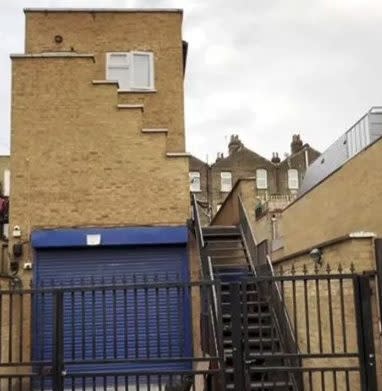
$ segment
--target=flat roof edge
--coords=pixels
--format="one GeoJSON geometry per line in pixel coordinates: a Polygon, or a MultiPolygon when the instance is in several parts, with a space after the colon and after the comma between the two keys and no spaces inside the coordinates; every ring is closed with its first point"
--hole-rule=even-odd
{"type": "Polygon", "coordinates": [[[15,53],[9,55],[11,59],[26,58],[78,58],[88,58],[93,59],[95,58],[94,54],[90,54],[62,53],[54,52],[56,53],[49,53],[27,54],[19,54],[15,53]]]}
{"type": "Polygon", "coordinates": [[[100,13],[183,13],[183,9],[175,8],[41,8],[23,8],[24,13],[39,12],[49,12],[53,13],[66,12],[71,13],[69,12],[100,13]]]}

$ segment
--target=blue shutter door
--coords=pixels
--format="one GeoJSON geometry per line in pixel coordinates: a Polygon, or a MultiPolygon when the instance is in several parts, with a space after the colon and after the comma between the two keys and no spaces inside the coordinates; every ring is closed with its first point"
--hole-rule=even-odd
{"type": "MultiPolygon", "coordinates": [[[[192,355],[190,302],[189,291],[180,286],[168,287],[157,287],[133,289],[130,284],[144,284],[152,282],[188,282],[188,271],[187,253],[185,245],[152,246],[134,246],[40,249],[36,250],[35,287],[43,287],[111,286],[106,289],[74,292],[66,291],[64,295],[64,355],[66,361],[85,360],[142,359],[188,357],[192,355]],[[113,284],[119,286],[116,290],[112,288],[113,284]]],[[[35,360],[50,360],[52,356],[53,310],[52,295],[48,293],[43,296],[39,294],[35,301],[35,331],[34,354],[35,360]]],[[[190,362],[181,362],[160,364],[156,363],[127,364],[122,362],[98,365],[82,364],[67,364],[68,371],[83,371],[96,372],[120,370],[122,372],[147,369],[182,370],[190,368],[190,362]]]]}

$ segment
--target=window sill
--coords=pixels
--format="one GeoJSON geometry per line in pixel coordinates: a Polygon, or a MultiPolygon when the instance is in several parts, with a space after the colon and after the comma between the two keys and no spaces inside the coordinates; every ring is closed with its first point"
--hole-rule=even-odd
{"type": "Polygon", "coordinates": [[[130,89],[129,90],[123,89],[118,89],[117,93],[122,94],[128,93],[126,94],[137,93],[139,94],[144,93],[155,93],[158,91],[155,89],[149,89],[145,90],[137,89],[138,90],[130,89]]]}
{"type": "Polygon", "coordinates": [[[168,129],[166,128],[143,128],[142,131],[142,133],[168,133],[168,129]]]}
{"type": "Polygon", "coordinates": [[[117,86],[119,85],[118,81],[114,80],[94,80],[93,79],[92,84],[97,85],[117,85],[117,86]]]}
{"type": "Polygon", "coordinates": [[[118,104],[117,107],[119,109],[141,109],[143,112],[144,108],[144,105],[140,104],[118,104]]]}
{"type": "Polygon", "coordinates": [[[202,190],[189,190],[193,193],[202,193],[202,190]]]}
{"type": "Polygon", "coordinates": [[[173,158],[186,157],[188,158],[192,155],[190,153],[184,152],[167,152],[166,155],[168,157],[173,158]]]}

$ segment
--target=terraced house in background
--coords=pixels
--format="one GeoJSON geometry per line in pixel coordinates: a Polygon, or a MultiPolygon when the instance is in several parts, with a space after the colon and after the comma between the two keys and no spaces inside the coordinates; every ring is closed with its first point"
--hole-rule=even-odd
{"type": "Polygon", "coordinates": [[[201,212],[201,218],[204,224],[208,224],[218,211],[235,184],[239,179],[250,177],[256,178],[257,212],[257,217],[277,214],[287,205],[295,199],[303,181],[306,171],[310,164],[316,160],[320,153],[308,144],[303,142],[299,134],[295,134],[292,138],[289,152],[280,157],[278,153],[274,152],[271,159],[266,158],[246,147],[237,135],[231,135],[230,141],[228,145],[228,156],[219,153],[215,162],[210,165],[194,156],[190,157],[190,191],[195,194],[202,207],[201,212]]]}

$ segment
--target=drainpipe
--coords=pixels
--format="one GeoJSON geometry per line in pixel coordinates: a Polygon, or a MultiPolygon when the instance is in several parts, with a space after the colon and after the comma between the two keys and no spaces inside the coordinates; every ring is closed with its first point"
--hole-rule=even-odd
{"type": "Polygon", "coordinates": [[[306,147],[304,152],[305,154],[305,159],[306,169],[308,168],[309,164],[309,159],[308,150],[306,147]]]}

